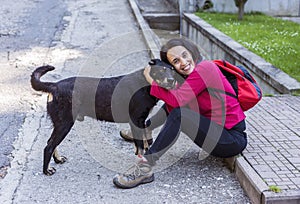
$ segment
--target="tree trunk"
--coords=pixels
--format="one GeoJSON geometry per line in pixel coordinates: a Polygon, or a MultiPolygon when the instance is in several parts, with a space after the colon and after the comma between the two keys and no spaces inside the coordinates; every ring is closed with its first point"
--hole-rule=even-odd
{"type": "Polygon", "coordinates": [[[238,12],[238,20],[243,20],[244,12],[244,8],[245,2],[243,1],[241,1],[240,5],[239,3],[238,12]]]}
{"type": "Polygon", "coordinates": [[[244,11],[244,7],[247,1],[248,0],[234,0],[235,2],[235,4],[238,8],[238,20],[242,20],[243,19],[244,11]]]}

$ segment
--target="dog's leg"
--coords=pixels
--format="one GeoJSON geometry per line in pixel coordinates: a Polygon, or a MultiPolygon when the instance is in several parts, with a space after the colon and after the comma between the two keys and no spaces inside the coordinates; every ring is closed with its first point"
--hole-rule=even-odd
{"type": "Polygon", "coordinates": [[[53,154],[53,158],[55,162],[55,163],[60,164],[62,164],[66,162],[67,160],[67,158],[63,156],[60,156],[56,147],[53,154]]]}
{"type": "Polygon", "coordinates": [[[129,123],[130,125],[131,130],[133,137],[135,149],[135,154],[138,155],[143,155],[145,150],[145,146],[144,146],[145,144],[143,138],[144,129],[138,127],[131,123],[129,123]]]}
{"type": "Polygon", "coordinates": [[[44,150],[44,158],[43,169],[43,173],[50,176],[51,175],[53,175],[56,171],[54,167],[50,167],[49,165],[51,158],[52,155],[59,163],[63,163],[61,159],[61,158],[65,158],[62,160],[66,161],[66,158],[64,157],[56,157],[57,152],[55,151],[57,146],[61,143],[68,133],[72,127],[74,123],[73,121],[70,123],[63,123],[63,125],[54,124],[54,129],[50,138],[48,141],[47,145],[44,150]]]}

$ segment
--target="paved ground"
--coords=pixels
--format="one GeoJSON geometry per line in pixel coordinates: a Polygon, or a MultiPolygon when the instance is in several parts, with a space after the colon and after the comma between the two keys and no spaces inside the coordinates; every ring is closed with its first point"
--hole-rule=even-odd
{"type": "MultiPolygon", "coordinates": [[[[253,176],[247,185],[252,185],[251,181],[258,190],[269,202],[272,200],[279,200],[283,203],[300,203],[300,124],[300,96],[278,96],[276,97],[264,97],[261,102],[247,113],[248,146],[243,153],[243,158],[255,172],[259,177],[253,176]],[[270,191],[270,187],[275,190],[276,188],[280,189],[281,193],[274,193],[270,191]]],[[[251,197],[255,196],[255,194],[251,194],[250,189],[252,188],[246,186],[246,188],[251,197]]],[[[251,176],[250,172],[245,171],[245,175],[251,176]]],[[[244,180],[244,175],[240,177],[244,180]]]]}
{"type": "Polygon", "coordinates": [[[146,46],[126,0],[118,0],[114,1],[102,0],[69,1],[65,0],[45,1],[26,0],[19,3],[2,3],[1,12],[5,17],[1,26],[1,91],[1,119],[6,122],[1,124],[1,142],[7,140],[6,145],[0,146],[4,167],[8,169],[6,176],[0,180],[0,203],[133,203],[251,203],[240,182],[254,203],[265,197],[270,200],[290,196],[300,200],[299,191],[300,125],[299,96],[266,97],[254,108],[247,113],[247,118],[249,144],[242,156],[237,159],[237,173],[230,173],[220,159],[212,157],[198,158],[199,150],[183,135],[174,147],[160,162],[155,169],[156,180],[152,183],[128,190],[116,189],[111,182],[114,174],[127,168],[134,160],[132,145],[121,140],[118,135],[118,131],[124,125],[99,122],[89,119],[77,123],[59,149],[62,154],[68,157],[68,162],[63,165],[50,164],[56,167],[57,173],[49,178],[41,173],[43,149],[51,131],[50,121],[45,112],[46,96],[32,91],[28,82],[31,73],[35,67],[44,63],[51,63],[58,68],[42,79],[55,81],[72,75],[110,76],[133,71],[143,67],[149,58],[146,46]],[[274,184],[283,191],[278,194],[272,193],[268,188],[274,184]]]}
{"type": "Polygon", "coordinates": [[[87,0],[71,1],[65,0],[43,1],[26,0],[18,3],[3,1],[0,11],[5,17],[1,25],[1,78],[1,113],[3,120],[8,122],[2,123],[1,144],[4,137],[11,136],[4,148],[0,148],[5,163],[1,166],[2,170],[8,168],[2,174],[7,176],[0,180],[0,203],[144,203],[249,203],[250,201],[241,187],[234,174],[230,172],[218,158],[209,157],[202,160],[198,159],[199,149],[194,146],[186,137],[182,136],[178,143],[160,162],[155,171],[156,180],[152,183],[128,190],[123,190],[115,188],[112,182],[113,176],[118,172],[123,171],[134,162],[133,145],[125,142],[117,135],[121,125],[95,121],[87,118],[84,122],[77,123],[59,149],[62,154],[68,157],[68,162],[63,165],[50,164],[58,169],[55,175],[48,177],[42,174],[43,149],[52,130],[51,123],[45,112],[46,95],[32,91],[29,82],[29,77],[34,68],[45,63],[54,65],[57,69],[42,79],[54,81],[73,75],[98,76],[108,76],[131,72],[145,66],[149,59],[148,52],[127,0],[110,1],[106,0],[87,0]],[[5,151],[6,146],[11,149],[5,151]]]}

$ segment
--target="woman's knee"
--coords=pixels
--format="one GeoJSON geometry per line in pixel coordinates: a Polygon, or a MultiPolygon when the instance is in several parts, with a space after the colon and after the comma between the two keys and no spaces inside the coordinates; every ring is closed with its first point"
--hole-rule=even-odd
{"type": "Polygon", "coordinates": [[[168,116],[168,118],[172,118],[177,119],[181,117],[181,108],[176,108],[172,109],[168,116]]]}

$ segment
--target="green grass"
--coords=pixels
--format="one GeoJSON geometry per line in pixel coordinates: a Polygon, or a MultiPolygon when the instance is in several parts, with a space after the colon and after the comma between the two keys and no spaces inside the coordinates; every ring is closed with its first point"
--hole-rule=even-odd
{"type": "Polygon", "coordinates": [[[275,18],[261,14],[245,14],[242,21],[237,21],[237,14],[214,13],[202,12],[198,12],[195,14],[201,18],[245,47],[254,53],[262,57],[268,62],[272,64],[300,82],[300,25],[296,23],[275,18]]]}
{"type": "Polygon", "coordinates": [[[268,187],[270,188],[269,189],[274,192],[276,193],[280,193],[282,191],[278,186],[272,185],[268,187]]]}

